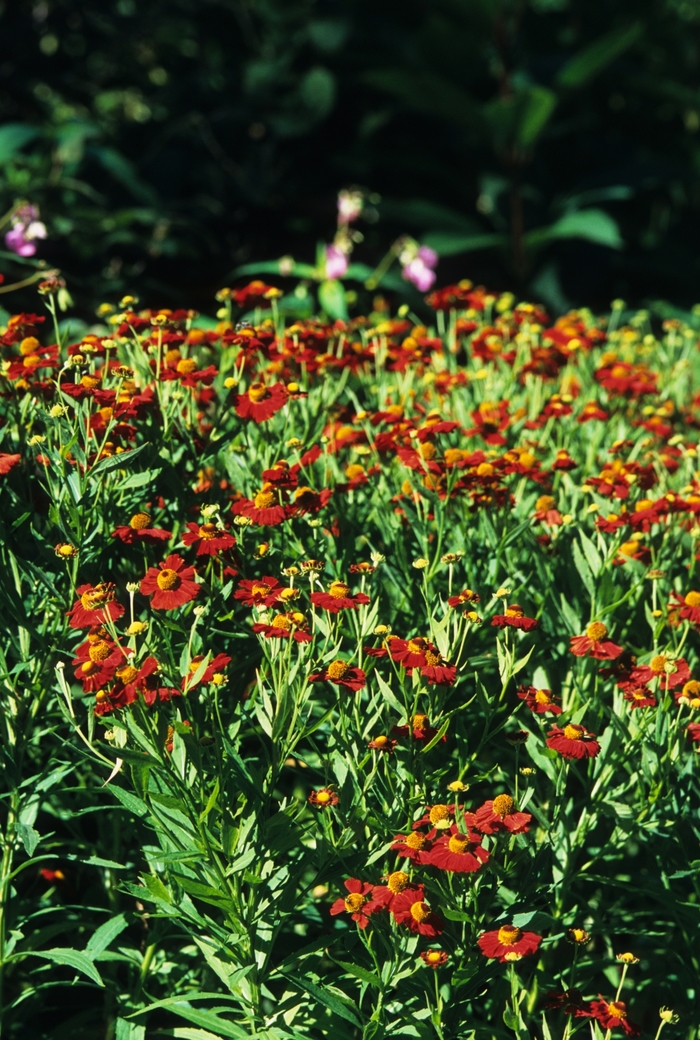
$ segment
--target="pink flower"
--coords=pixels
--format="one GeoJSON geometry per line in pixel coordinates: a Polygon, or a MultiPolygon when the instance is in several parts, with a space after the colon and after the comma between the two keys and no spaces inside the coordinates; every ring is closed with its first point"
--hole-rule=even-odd
{"type": "Polygon", "coordinates": [[[35,206],[27,205],[19,208],[12,217],[12,228],[5,236],[5,243],[8,249],[20,256],[25,257],[33,256],[36,252],[35,240],[47,238],[47,230],[44,224],[38,220],[39,212],[35,206]]]}
{"type": "Polygon", "coordinates": [[[347,254],[334,244],[326,246],[325,254],[326,268],[325,274],[327,279],[336,279],[341,278],[346,274],[349,264],[347,254]]]}
{"type": "Polygon", "coordinates": [[[438,261],[438,254],[428,246],[420,246],[415,255],[404,263],[402,274],[403,278],[413,284],[422,292],[427,292],[432,286],[436,279],[435,268],[438,261]]]}

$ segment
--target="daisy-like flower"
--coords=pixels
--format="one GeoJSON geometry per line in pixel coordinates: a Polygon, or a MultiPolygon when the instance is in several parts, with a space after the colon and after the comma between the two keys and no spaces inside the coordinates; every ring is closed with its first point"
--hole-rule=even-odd
{"type": "Polygon", "coordinates": [[[524,615],[524,612],[518,604],[511,604],[502,615],[495,615],[492,619],[491,625],[499,628],[508,627],[513,627],[525,631],[529,631],[537,627],[538,623],[537,619],[531,618],[524,615]]]}
{"type": "Polygon", "coordinates": [[[622,682],[617,685],[623,692],[623,699],[630,704],[632,709],[636,709],[656,706],[657,701],[651,689],[644,684],[640,684],[636,682],[622,682]]]}
{"type": "Polygon", "coordinates": [[[173,610],[196,598],[200,591],[199,586],[194,580],[195,572],[194,567],[185,565],[185,561],[178,554],[171,554],[157,567],[149,568],[140,585],[140,590],[143,595],[152,595],[151,608],[161,610],[173,610]]]}
{"type": "Polygon", "coordinates": [[[620,1026],[628,1036],[633,1037],[639,1036],[640,1031],[639,1027],[629,1020],[626,1005],[623,1001],[615,1001],[609,1002],[601,995],[599,1000],[589,1002],[589,1013],[591,1017],[597,1020],[604,1029],[613,1029],[620,1026]]]}
{"type": "Polygon", "coordinates": [[[287,509],[279,502],[279,493],[274,490],[271,485],[264,483],[260,491],[252,499],[240,498],[231,505],[232,514],[246,517],[259,526],[277,526],[287,518],[287,509]]]}
{"type": "Polygon", "coordinates": [[[677,704],[685,705],[697,710],[700,706],[700,681],[692,679],[685,683],[681,691],[675,691],[674,697],[677,704]]]}
{"type": "Polygon", "coordinates": [[[600,750],[600,746],[593,734],[586,731],[585,727],[578,724],[568,724],[562,729],[555,725],[550,729],[546,742],[547,746],[560,753],[564,758],[573,759],[593,758],[597,756],[600,750]]]}
{"type": "Polygon", "coordinates": [[[476,871],[488,861],[490,853],[481,846],[482,835],[468,828],[467,834],[462,833],[459,826],[455,824],[450,827],[449,832],[444,834],[436,840],[430,852],[424,857],[424,861],[442,870],[458,873],[472,873],[476,871]]]}
{"type": "MultiPolygon", "coordinates": [[[[409,859],[413,864],[425,864],[427,861],[426,856],[429,852],[431,848],[431,843],[427,837],[423,832],[416,830],[407,835],[396,835],[393,843],[390,850],[398,852],[402,857],[409,859]]],[[[700,723],[697,728],[700,730],[700,723]]]]}
{"type": "Polygon", "coordinates": [[[280,599],[283,587],[275,577],[265,576],[260,579],[244,579],[239,582],[234,598],[242,601],[245,606],[256,607],[271,606],[280,599]]]}
{"type": "Polygon", "coordinates": [[[513,834],[525,833],[528,829],[528,825],[532,818],[531,814],[520,812],[516,810],[513,798],[506,794],[501,794],[492,800],[488,800],[475,812],[476,826],[483,834],[491,834],[501,830],[506,830],[513,834]]]}
{"type": "Polygon", "coordinates": [[[613,660],[623,653],[624,648],[606,639],[608,632],[606,625],[596,620],[587,626],[585,635],[575,636],[570,639],[570,651],[577,656],[589,656],[599,660],[613,660]]]}
{"type": "Polygon", "coordinates": [[[687,728],[686,734],[690,740],[694,743],[700,743],[700,723],[690,723],[687,728]]]}
{"type": "Polygon", "coordinates": [[[348,585],[340,581],[335,581],[330,584],[328,592],[317,592],[312,594],[310,598],[312,603],[325,609],[330,613],[337,613],[345,609],[355,609],[370,602],[369,597],[363,593],[352,594],[348,585]]]}
{"type": "Polygon", "coordinates": [[[338,685],[343,686],[355,693],[366,685],[366,675],[362,669],[352,667],[346,662],[336,658],[321,672],[314,673],[309,676],[309,682],[317,682],[328,681],[338,685]]]}
{"type": "Polygon", "coordinates": [[[114,583],[100,583],[95,586],[88,584],[77,587],[76,592],[79,598],[67,614],[70,619],[70,628],[91,628],[101,626],[108,619],[114,622],[123,615],[125,608],[114,600],[114,583]]]}
{"type": "Polygon", "coordinates": [[[390,754],[393,752],[398,742],[390,736],[384,735],[379,735],[368,742],[367,746],[373,750],[390,754]]]}
{"type": "Polygon", "coordinates": [[[333,916],[343,913],[348,913],[357,924],[359,928],[364,930],[368,926],[370,915],[386,908],[380,893],[378,900],[375,896],[378,887],[351,877],[345,881],[344,885],[348,892],[348,896],[339,898],[330,908],[330,912],[333,916]]]}
{"type": "Polygon", "coordinates": [[[323,788],[312,791],[308,799],[310,804],[322,809],[336,805],[339,801],[339,797],[337,793],[328,788],[323,788]]]}
{"type": "Polygon", "coordinates": [[[684,596],[680,596],[677,592],[672,592],[672,597],[679,606],[674,607],[674,611],[681,620],[687,620],[694,624],[700,624],[700,591],[691,590],[684,596]]]}
{"type": "Polygon", "coordinates": [[[590,1012],[583,999],[581,992],[575,988],[562,991],[550,991],[545,995],[543,1006],[544,1010],[561,1010],[566,1014],[570,1014],[576,1017],[590,1017],[590,1012]]]}
{"type": "Polygon", "coordinates": [[[3,476],[10,472],[10,470],[20,462],[21,458],[21,454],[7,453],[0,453],[0,476],[3,476]]]}
{"type": "Polygon", "coordinates": [[[569,942],[579,945],[587,945],[590,941],[591,935],[582,928],[574,927],[567,928],[566,937],[569,942]]]}
{"type": "Polygon", "coordinates": [[[647,665],[636,665],[629,674],[629,681],[642,685],[657,680],[659,685],[663,689],[673,689],[686,683],[690,679],[691,673],[687,661],[683,658],[674,659],[666,654],[656,654],[647,665]]]}
{"type": "Polygon", "coordinates": [[[236,543],[235,537],[224,528],[220,528],[215,524],[206,521],[203,525],[193,522],[187,522],[187,532],[183,533],[182,541],[185,546],[197,545],[196,556],[215,556],[221,552],[232,548],[236,543]]]}
{"type": "Polygon", "coordinates": [[[260,634],[269,639],[292,639],[298,643],[306,643],[312,641],[312,636],[308,629],[308,623],[306,617],[300,611],[292,611],[284,613],[280,613],[274,616],[269,623],[258,622],[253,625],[253,631],[260,634]]]}
{"type": "Polygon", "coordinates": [[[562,710],[560,703],[560,699],[553,696],[551,690],[547,689],[539,689],[533,686],[529,686],[521,685],[516,692],[519,698],[525,701],[528,707],[536,714],[540,714],[551,713],[557,715],[561,714],[562,710]]]}
{"type": "Polygon", "coordinates": [[[441,949],[435,948],[420,952],[421,958],[428,968],[435,970],[444,965],[449,961],[449,956],[447,952],[441,949]]]}
{"type": "Polygon", "coordinates": [[[409,875],[403,871],[394,871],[385,878],[386,882],[386,886],[378,886],[375,890],[375,897],[381,898],[387,908],[391,910],[396,897],[408,888],[412,887],[409,875]]]}
{"type": "Polygon", "coordinates": [[[327,505],[334,492],[331,488],[325,488],[318,492],[313,491],[309,486],[300,486],[294,492],[289,509],[290,515],[297,516],[301,516],[310,513],[317,513],[327,505]]]}
{"type": "Polygon", "coordinates": [[[430,685],[439,685],[452,686],[456,682],[457,674],[457,670],[456,666],[449,664],[436,649],[431,648],[427,648],[425,652],[425,663],[420,669],[421,674],[430,685]]]}
{"type": "MultiPolygon", "coordinates": [[[[437,734],[438,729],[430,725],[429,718],[426,714],[417,714],[411,717],[409,724],[400,726],[393,727],[392,733],[398,737],[404,738],[411,734],[415,740],[428,742],[437,734]]],[[[442,742],[446,742],[447,738],[445,734],[442,739],[442,742]]]]}
{"type": "Polygon", "coordinates": [[[85,692],[95,692],[111,681],[117,668],[125,663],[127,657],[132,651],[115,644],[104,629],[89,634],[85,642],[78,647],[72,663],[75,667],[75,676],[82,684],[85,692]]]}
{"type": "Polygon", "coordinates": [[[241,418],[259,423],[269,420],[273,416],[286,404],[288,395],[284,383],[276,383],[269,387],[262,383],[254,382],[245,393],[237,395],[235,408],[237,415],[241,418]]]}
{"type": "Polygon", "coordinates": [[[462,592],[455,596],[449,597],[447,602],[450,607],[457,607],[466,603],[476,603],[480,602],[480,598],[478,594],[469,589],[462,590],[462,592]]]}
{"type": "Polygon", "coordinates": [[[443,923],[441,919],[432,909],[426,900],[423,885],[409,887],[396,896],[392,903],[391,911],[397,923],[407,925],[412,932],[428,936],[432,938],[442,933],[443,929],[443,923]]]}
{"type": "Polygon", "coordinates": [[[131,517],[128,525],[121,526],[112,532],[112,536],[117,538],[126,544],[133,544],[141,542],[148,544],[156,544],[162,541],[166,541],[172,536],[172,532],[163,529],[152,527],[151,516],[144,512],[138,512],[131,517]]]}
{"type": "Polygon", "coordinates": [[[522,957],[536,952],[542,940],[541,936],[533,932],[523,931],[519,928],[511,924],[505,924],[498,929],[482,933],[476,942],[484,955],[490,958],[496,958],[502,963],[518,960],[522,957]]]}
{"type": "MultiPolygon", "coordinates": [[[[415,667],[422,668],[427,665],[426,653],[430,650],[435,650],[432,643],[425,638],[417,636],[407,640],[394,636],[389,636],[387,640],[388,653],[393,661],[400,664],[409,672],[415,667]]],[[[385,655],[387,651],[382,651],[381,656],[385,655]]],[[[376,656],[381,655],[376,652],[376,656]]]]}

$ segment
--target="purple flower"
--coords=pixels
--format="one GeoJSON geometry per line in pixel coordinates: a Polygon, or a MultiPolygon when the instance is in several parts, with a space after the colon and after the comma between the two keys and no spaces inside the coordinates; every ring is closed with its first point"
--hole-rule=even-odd
{"type": "Polygon", "coordinates": [[[336,245],[332,244],[327,246],[325,251],[326,269],[326,278],[331,279],[342,278],[346,273],[348,269],[348,259],[347,254],[336,245]]]}
{"type": "Polygon", "coordinates": [[[12,217],[12,229],[5,234],[5,243],[8,249],[20,256],[25,257],[33,256],[36,252],[35,240],[47,238],[47,230],[43,222],[38,220],[39,214],[37,207],[29,205],[19,207],[12,217]]]}
{"type": "Polygon", "coordinates": [[[402,273],[403,278],[415,285],[422,292],[427,292],[432,286],[437,278],[433,268],[437,263],[438,259],[437,252],[423,245],[418,251],[416,256],[404,265],[402,273]]]}

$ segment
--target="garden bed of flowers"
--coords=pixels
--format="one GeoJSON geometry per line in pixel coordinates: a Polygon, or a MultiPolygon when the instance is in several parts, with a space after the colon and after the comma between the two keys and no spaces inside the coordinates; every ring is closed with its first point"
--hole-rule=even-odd
{"type": "Polygon", "coordinates": [[[533,1037],[694,1035],[698,1020],[700,653],[699,331],[692,318],[655,323],[617,301],[603,318],[580,309],[554,321],[541,308],[464,282],[431,292],[420,316],[376,296],[371,313],[343,320],[285,317],[278,288],[259,282],[221,291],[215,320],[184,310],[143,310],[132,297],[101,308],[100,325],[75,342],[57,321],[62,283],[52,277],[39,286],[39,314],[14,314],[2,329],[0,480],[2,640],[2,860],[0,868],[1,1037],[233,1040],[533,1037]]]}

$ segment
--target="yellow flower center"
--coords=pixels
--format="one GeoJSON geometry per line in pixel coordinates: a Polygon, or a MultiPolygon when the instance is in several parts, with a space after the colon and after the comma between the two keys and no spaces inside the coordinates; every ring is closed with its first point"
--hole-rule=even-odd
{"type": "Polygon", "coordinates": [[[34,337],[25,337],[20,344],[19,350],[21,355],[25,357],[33,355],[39,347],[39,341],[34,337]]]}
{"type": "Polygon", "coordinates": [[[318,804],[324,805],[329,803],[332,799],[332,793],[327,790],[321,790],[316,793],[316,800],[318,804]]]}
{"type": "Polygon", "coordinates": [[[512,797],[506,794],[502,794],[493,799],[493,813],[503,818],[513,812],[514,808],[514,802],[512,797]]]}
{"type": "Polygon", "coordinates": [[[627,1012],[622,1002],[612,1002],[607,1004],[607,1013],[611,1016],[619,1019],[623,1019],[627,1017],[627,1012]]]}
{"type": "Polygon", "coordinates": [[[536,502],[536,511],[544,511],[551,510],[555,504],[555,500],[552,496],[544,495],[538,498],[536,502]]]}
{"type": "Polygon", "coordinates": [[[134,681],[134,680],[138,674],[138,670],[131,665],[126,665],[116,671],[116,676],[125,686],[134,681]]]}
{"type": "Polygon", "coordinates": [[[667,655],[661,654],[652,658],[649,667],[654,674],[660,674],[664,672],[666,664],[668,660],[667,655]]]}
{"type": "Polygon", "coordinates": [[[349,668],[348,664],[346,662],[339,660],[335,660],[328,665],[327,672],[330,679],[337,680],[343,678],[346,674],[349,668]]]}
{"type": "Polygon", "coordinates": [[[387,879],[387,886],[393,894],[397,894],[403,891],[408,885],[410,880],[408,875],[401,871],[397,871],[390,874],[387,879]]]}
{"type": "Polygon", "coordinates": [[[415,851],[419,851],[424,848],[426,844],[426,840],[425,836],[417,832],[413,832],[406,837],[405,842],[406,846],[415,851]]]}
{"type": "Polygon", "coordinates": [[[257,509],[265,509],[271,507],[275,501],[275,496],[274,492],[266,490],[262,490],[255,495],[254,504],[257,509]]]}
{"type": "Polygon", "coordinates": [[[432,912],[430,906],[425,902],[420,901],[412,904],[410,911],[413,918],[419,924],[428,920],[432,912]]]}
{"type": "Polygon", "coordinates": [[[209,523],[199,526],[199,535],[202,540],[211,540],[217,535],[217,528],[215,524],[209,523]]]}
{"type": "Polygon", "coordinates": [[[345,899],[345,908],[348,913],[357,913],[367,901],[363,895],[359,893],[350,893],[345,899]]]}
{"type": "Polygon", "coordinates": [[[578,928],[572,928],[568,930],[569,938],[576,943],[581,944],[587,943],[590,938],[589,934],[584,929],[578,928]]]}
{"type": "Polygon", "coordinates": [[[437,804],[430,809],[429,816],[430,823],[436,825],[448,821],[451,815],[450,808],[444,804],[437,804]]]}
{"type": "Polygon", "coordinates": [[[268,391],[266,386],[261,383],[253,383],[248,390],[248,396],[252,402],[257,403],[261,401],[268,396],[268,391]]]}
{"type": "Polygon", "coordinates": [[[423,651],[422,641],[414,640],[409,640],[407,644],[407,649],[412,653],[422,653],[423,651]]]}
{"type": "Polygon", "coordinates": [[[422,714],[417,714],[412,717],[411,722],[412,728],[421,731],[421,732],[425,730],[429,723],[429,716],[422,714]]]}
{"type": "Polygon", "coordinates": [[[386,746],[389,741],[388,737],[384,735],[380,735],[373,740],[374,748],[382,748],[386,746]]]}
{"type": "Polygon", "coordinates": [[[81,606],[87,610],[98,610],[100,606],[111,598],[108,593],[108,589],[101,585],[98,586],[85,592],[81,596],[81,606]]]}
{"type": "Polygon", "coordinates": [[[696,591],[691,591],[684,597],[684,603],[691,608],[695,608],[700,606],[700,592],[696,591]]]}
{"type": "Polygon", "coordinates": [[[80,383],[84,388],[89,389],[97,389],[100,385],[100,380],[98,377],[86,374],[81,378],[80,383]]]}
{"type": "Polygon", "coordinates": [[[523,932],[518,928],[512,925],[505,925],[498,930],[498,940],[502,945],[509,946],[513,945],[520,941],[523,932]]]}
{"type": "Polygon", "coordinates": [[[606,637],[608,631],[606,626],[601,622],[593,622],[587,626],[586,631],[588,638],[594,641],[599,641],[606,637]]]}
{"type": "Polygon", "coordinates": [[[477,466],[476,471],[476,475],[480,477],[489,477],[493,475],[495,471],[493,465],[489,463],[482,462],[477,466]]]}
{"type": "Polygon", "coordinates": [[[141,513],[134,514],[129,522],[129,526],[134,530],[144,530],[151,527],[151,516],[144,512],[139,512],[141,513]]]}
{"type": "Polygon", "coordinates": [[[349,464],[345,470],[345,474],[348,480],[354,480],[360,478],[365,473],[363,466],[356,464],[349,464]]]}
{"type": "Polygon", "coordinates": [[[292,626],[291,620],[284,614],[279,614],[272,618],[271,627],[282,629],[285,631],[290,631],[292,626]]]}
{"type": "Polygon", "coordinates": [[[654,504],[653,500],[647,499],[642,499],[637,502],[635,509],[635,511],[640,511],[647,510],[652,508],[654,504]]]}
{"type": "Polygon", "coordinates": [[[430,964],[436,964],[440,962],[442,957],[441,951],[431,950],[426,952],[426,961],[430,964]]]}
{"type": "Polygon", "coordinates": [[[469,838],[461,834],[457,834],[450,837],[448,844],[448,848],[451,853],[460,854],[464,853],[469,843],[469,838]]]}
{"type": "Polygon", "coordinates": [[[104,661],[109,657],[112,651],[109,643],[104,640],[99,640],[90,646],[88,653],[90,660],[96,663],[104,661]]]}
{"type": "Polygon", "coordinates": [[[683,697],[692,698],[696,698],[700,693],[700,681],[696,680],[691,680],[684,684],[682,692],[683,697]]]}
{"type": "Polygon", "coordinates": [[[542,689],[538,689],[535,693],[534,698],[536,703],[542,705],[547,705],[552,703],[552,699],[548,691],[542,689]]]}
{"type": "Polygon", "coordinates": [[[520,618],[524,616],[523,610],[517,605],[513,605],[510,607],[506,608],[505,613],[506,617],[520,618]]]}
{"type": "Polygon", "coordinates": [[[434,667],[440,664],[442,659],[440,654],[429,650],[425,652],[426,665],[430,667],[434,667]]]}
{"type": "Polygon", "coordinates": [[[267,595],[270,591],[270,586],[265,583],[254,583],[251,588],[251,595],[255,597],[263,597],[267,595]]]}
{"type": "Polygon", "coordinates": [[[346,598],[350,595],[350,590],[349,586],[339,581],[336,581],[331,583],[328,591],[330,596],[337,599],[346,598]]]}
{"type": "Polygon", "coordinates": [[[183,375],[187,375],[191,374],[196,370],[197,366],[195,359],[191,358],[187,358],[179,361],[176,367],[178,374],[183,375]]]}
{"type": "Polygon", "coordinates": [[[582,740],[585,731],[583,726],[575,724],[568,724],[564,729],[564,736],[570,740],[582,740]]]}
{"type": "Polygon", "coordinates": [[[437,452],[434,444],[428,441],[420,445],[419,452],[421,458],[428,461],[434,458],[437,452]]]}
{"type": "Polygon", "coordinates": [[[170,590],[178,586],[180,582],[180,578],[178,574],[175,570],[168,568],[163,568],[159,573],[156,580],[159,589],[166,591],[166,590],[170,590]]]}

